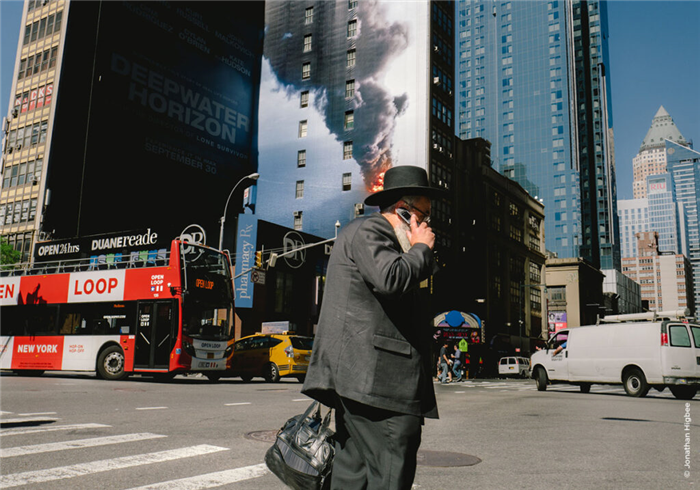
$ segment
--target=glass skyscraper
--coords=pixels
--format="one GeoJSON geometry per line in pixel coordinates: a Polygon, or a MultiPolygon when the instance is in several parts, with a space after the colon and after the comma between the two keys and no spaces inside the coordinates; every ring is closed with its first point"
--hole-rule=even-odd
{"type": "Polygon", "coordinates": [[[666,139],[666,159],[667,171],[672,175],[674,195],[677,203],[684,208],[688,234],[688,249],[689,257],[693,271],[693,277],[695,297],[695,304],[700,306],[700,227],[698,221],[698,203],[700,199],[700,152],[666,139]]]}
{"type": "Polygon", "coordinates": [[[457,134],[463,139],[482,137],[492,142],[493,165],[500,173],[517,181],[532,195],[544,201],[546,248],[562,257],[583,257],[602,269],[620,269],[612,124],[609,95],[606,7],[604,2],[460,0],[457,5],[457,101],[458,119],[457,134]]]}

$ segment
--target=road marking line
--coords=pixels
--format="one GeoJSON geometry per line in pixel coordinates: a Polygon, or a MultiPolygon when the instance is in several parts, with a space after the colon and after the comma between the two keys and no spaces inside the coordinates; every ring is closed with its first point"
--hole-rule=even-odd
{"type": "Polygon", "coordinates": [[[21,413],[17,415],[22,416],[32,416],[51,415],[55,415],[58,413],[56,412],[38,412],[36,413],[21,413]]]}
{"type": "Polygon", "coordinates": [[[245,405],[249,405],[252,403],[250,402],[240,402],[238,403],[228,403],[224,405],[227,406],[236,406],[245,405]]]}
{"type": "Polygon", "coordinates": [[[60,442],[4,448],[0,454],[0,458],[4,458],[20,456],[72,449],[91,447],[130,442],[167,437],[168,436],[149,433],[134,433],[121,435],[60,442]]]}
{"type": "Polygon", "coordinates": [[[93,474],[103,472],[175,460],[183,458],[198,456],[228,450],[228,448],[206,445],[199,445],[184,448],[104,460],[54,468],[0,476],[0,488],[9,488],[18,486],[58,480],[93,474]]]}
{"type": "Polygon", "coordinates": [[[0,416],[8,414],[7,415],[14,413],[12,412],[4,411],[0,411],[0,416]]]}
{"type": "Polygon", "coordinates": [[[467,392],[464,391],[455,391],[455,394],[463,394],[467,392]]]}
{"type": "Polygon", "coordinates": [[[310,401],[310,398],[301,398],[299,399],[293,399],[292,402],[299,402],[306,401],[310,401]]]}
{"type": "Polygon", "coordinates": [[[193,477],[163,482],[134,488],[129,490],[197,490],[221,486],[262,476],[270,473],[265,464],[261,464],[206,474],[193,477]]]}
{"type": "Polygon", "coordinates": [[[82,429],[101,428],[108,428],[112,426],[101,424],[90,423],[86,424],[78,424],[59,426],[54,426],[41,428],[13,429],[4,429],[0,430],[0,436],[17,435],[64,430],[82,429]]]}
{"type": "Polygon", "coordinates": [[[141,407],[135,409],[137,410],[159,410],[166,409],[169,407],[164,407],[160,406],[162,407],[141,407]]]}

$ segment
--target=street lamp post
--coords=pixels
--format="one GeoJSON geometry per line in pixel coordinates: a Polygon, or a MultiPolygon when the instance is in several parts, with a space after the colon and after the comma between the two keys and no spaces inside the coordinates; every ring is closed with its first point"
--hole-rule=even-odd
{"type": "Polygon", "coordinates": [[[224,225],[225,223],[228,205],[238,186],[245,181],[257,181],[260,176],[260,173],[253,173],[242,178],[235,184],[228,197],[226,201],[224,210],[222,215],[220,219],[220,229],[219,246],[218,248],[221,252],[223,249],[223,245],[224,225]]]}
{"type": "Polygon", "coordinates": [[[523,298],[526,288],[531,287],[544,287],[546,292],[546,284],[530,284],[520,283],[519,308],[519,347],[522,354],[522,339],[522,330],[524,323],[524,307],[523,298]]]}

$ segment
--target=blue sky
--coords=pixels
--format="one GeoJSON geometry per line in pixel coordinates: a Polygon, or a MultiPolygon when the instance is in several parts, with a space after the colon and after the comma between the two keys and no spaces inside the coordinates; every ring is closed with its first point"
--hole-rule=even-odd
{"type": "MultiPolygon", "coordinates": [[[[659,106],[663,105],[673,118],[677,126],[686,139],[694,140],[696,151],[700,147],[700,0],[676,1],[615,0],[608,2],[610,65],[608,72],[612,83],[612,101],[618,199],[632,199],[632,162],[659,106]]],[[[0,0],[0,115],[7,114],[22,13],[23,2],[19,0],[0,0]]]]}

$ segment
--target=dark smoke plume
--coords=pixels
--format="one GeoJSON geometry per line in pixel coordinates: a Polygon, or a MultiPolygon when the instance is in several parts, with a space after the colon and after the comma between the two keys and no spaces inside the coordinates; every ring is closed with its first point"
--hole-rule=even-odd
{"type": "Polygon", "coordinates": [[[317,109],[324,114],[326,125],[338,141],[353,140],[353,156],[360,166],[366,186],[371,191],[380,174],[392,166],[392,144],[396,118],[402,114],[408,105],[408,94],[394,98],[379,82],[388,62],[404,51],[409,43],[408,27],[402,23],[387,24],[382,6],[376,1],[361,1],[356,16],[348,10],[348,1],[321,1],[313,3],[313,23],[304,25],[305,11],[311,4],[291,1],[267,2],[266,13],[266,33],[264,53],[279,81],[293,91],[308,90],[314,93],[317,109]],[[344,129],[345,111],[354,111],[354,128],[351,132],[344,129]],[[351,99],[345,99],[345,81],[355,79],[355,96],[351,99]],[[356,65],[351,68],[346,68],[346,52],[352,49],[356,49],[356,65]],[[348,22],[357,18],[357,36],[347,39],[348,22]],[[312,63],[310,80],[302,80],[302,64],[306,62],[312,63]],[[304,35],[312,34],[312,52],[303,53],[304,35]]]}

